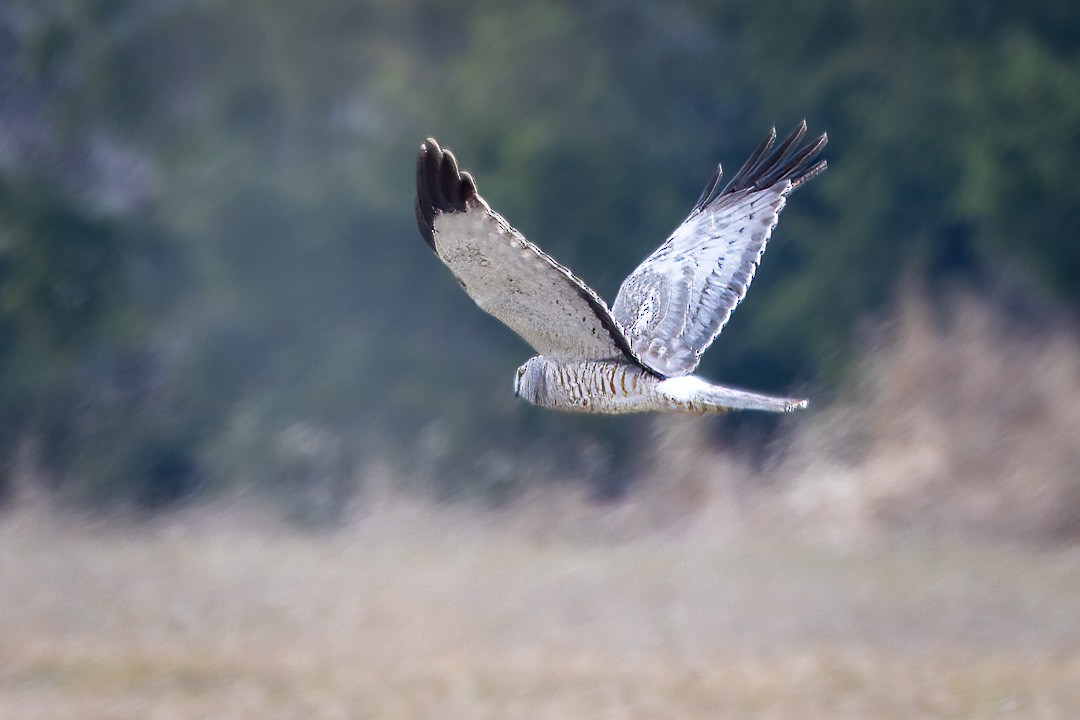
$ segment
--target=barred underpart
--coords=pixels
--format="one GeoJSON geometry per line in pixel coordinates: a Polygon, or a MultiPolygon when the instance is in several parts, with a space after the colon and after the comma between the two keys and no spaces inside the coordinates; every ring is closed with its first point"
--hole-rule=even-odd
{"type": "Polygon", "coordinates": [[[534,356],[517,371],[514,394],[536,405],[561,411],[601,414],[622,414],[657,411],[699,414],[718,413],[738,409],[751,409],[775,412],[786,412],[807,406],[805,400],[773,397],[712,384],[693,376],[664,379],[638,365],[620,362],[586,362],[558,363],[542,356],[534,356]]]}

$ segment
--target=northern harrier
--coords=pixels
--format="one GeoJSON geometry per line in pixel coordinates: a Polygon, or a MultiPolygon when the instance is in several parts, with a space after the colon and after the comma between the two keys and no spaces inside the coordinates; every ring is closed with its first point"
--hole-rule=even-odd
{"type": "Polygon", "coordinates": [[[422,236],[478,306],[511,328],[539,353],[516,371],[515,394],[535,404],[560,410],[610,414],[650,411],[705,413],[744,409],[780,412],[808,406],[806,400],[773,397],[712,384],[691,373],[745,294],[789,192],[826,169],[826,161],[816,159],[828,139],[824,134],[806,145],[799,145],[806,131],[805,120],[777,147],[774,128],[727,185],[719,189],[719,166],[683,224],[624,281],[611,308],[579,278],[527,240],[482,199],[470,174],[460,171],[454,155],[430,138],[421,145],[417,160],[416,217],[422,236]]]}

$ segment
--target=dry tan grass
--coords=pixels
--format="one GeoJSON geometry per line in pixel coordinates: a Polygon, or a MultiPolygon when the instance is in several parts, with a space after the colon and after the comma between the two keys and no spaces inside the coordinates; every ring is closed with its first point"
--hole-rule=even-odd
{"type": "Polygon", "coordinates": [[[987,304],[965,295],[947,299],[933,308],[921,293],[909,292],[903,298],[892,341],[868,358],[865,383],[857,397],[832,409],[830,416],[808,427],[800,448],[786,468],[794,479],[799,500],[813,505],[826,492],[841,503],[821,503],[818,509],[848,514],[846,519],[857,524],[928,525],[955,530],[1046,541],[1080,540],[1080,340],[1068,326],[1035,330],[1007,318],[987,304]]]}
{"type": "MultiPolygon", "coordinates": [[[[877,352],[860,393],[835,407],[794,417],[795,441],[779,461],[764,470],[710,444],[707,424],[685,418],[657,420],[655,471],[626,502],[597,507],[561,487],[537,487],[504,512],[426,506],[374,492],[352,523],[331,532],[304,534],[251,507],[196,509],[143,524],[94,522],[56,515],[31,496],[23,509],[0,516],[0,718],[493,718],[1080,718],[1080,545],[1071,542],[1080,512],[1080,346],[1066,331],[1017,338],[984,306],[961,300],[939,325],[926,305],[906,300],[892,343],[877,352]]],[[[368,487],[393,487],[392,472],[371,468],[368,487]]]]}
{"type": "MultiPolygon", "coordinates": [[[[722,528],[704,515],[683,529],[643,533],[633,541],[536,535],[513,514],[503,517],[390,502],[346,529],[310,535],[252,520],[255,514],[210,510],[126,529],[25,511],[0,517],[0,718],[715,718],[972,717],[1069,718],[1080,712],[1080,555],[1076,552],[907,541],[841,550],[774,539],[722,540],[722,528]]],[[[604,524],[610,509],[581,507],[579,517],[604,524]]]]}
{"type": "Polygon", "coordinates": [[[685,496],[680,512],[734,512],[734,521],[798,528],[811,535],[844,542],[902,528],[1043,542],[1080,541],[1080,337],[1068,323],[1036,329],[1021,326],[984,302],[958,293],[931,307],[924,293],[909,291],[902,296],[889,338],[867,352],[860,379],[846,397],[791,419],[790,445],[768,469],[752,467],[735,453],[714,447],[701,436],[701,428],[682,419],[659,419],[660,436],[669,450],[659,457],[654,482],[660,503],[674,503],[685,496]]]}

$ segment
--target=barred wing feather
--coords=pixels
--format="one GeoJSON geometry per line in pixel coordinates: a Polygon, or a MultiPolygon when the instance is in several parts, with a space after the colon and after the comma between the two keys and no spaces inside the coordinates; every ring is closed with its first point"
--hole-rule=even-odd
{"type": "Polygon", "coordinates": [[[815,160],[828,140],[824,134],[805,146],[798,146],[806,131],[805,120],[774,150],[775,130],[771,131],[736,175],[722,190],[717,190],[722,171],[719,167],[684,223],[624,281],[611,310],[628,338],[631,349],[645,366],[666,377],[686,375],[696,368],[701,356],[723,328],[737,305],[745,296],[789,191],[825,170],[826,162],[815,160]]]}

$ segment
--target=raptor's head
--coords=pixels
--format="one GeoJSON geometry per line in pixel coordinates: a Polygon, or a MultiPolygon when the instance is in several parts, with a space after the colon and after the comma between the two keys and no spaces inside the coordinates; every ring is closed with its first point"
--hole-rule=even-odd
{"type": "Polygon", "coordinates": [[[548,393],[546,372],[547,360],[541,356],[534,356],[516,370],[514,390],[515,395],[537,405],[545,406],[551,404],[547,401],[548,393]]]}

